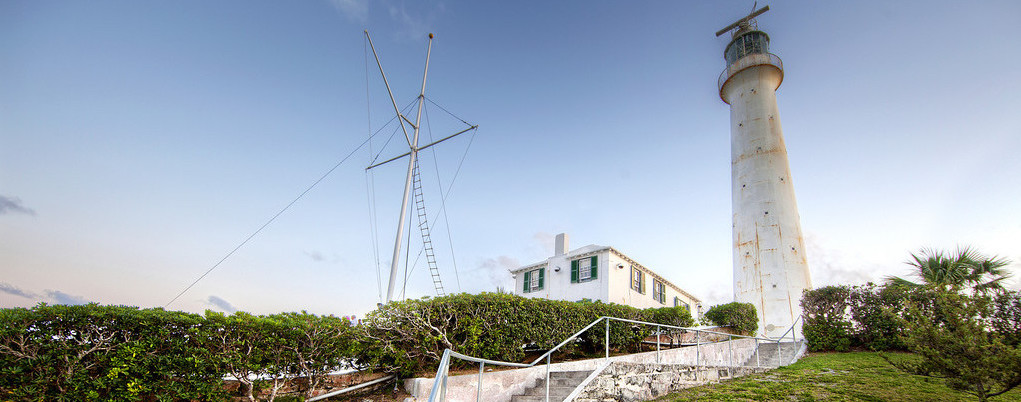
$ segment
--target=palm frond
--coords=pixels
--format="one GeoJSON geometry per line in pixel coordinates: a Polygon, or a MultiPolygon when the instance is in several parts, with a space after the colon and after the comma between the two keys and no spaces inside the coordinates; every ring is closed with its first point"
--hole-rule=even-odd
{"type": "Polygon", "coordinates": [[[916,283],[900,277],[894,276],[885,276],[884,280],[888,286],[896,287],[901,288],[908,289],[921,287],[922,285],[916,283]]]}

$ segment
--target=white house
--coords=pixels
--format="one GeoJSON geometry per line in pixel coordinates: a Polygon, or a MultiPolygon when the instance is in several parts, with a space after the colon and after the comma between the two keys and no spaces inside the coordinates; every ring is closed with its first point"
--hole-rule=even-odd
{"type": "Polygon", "coordinates": [[[515,280],[514,293],[525,297],[537,297],[556,300],[579,301],[583,299],[597,300],[640,308],[686,306],[696,319],[701,316],[702,301],[612,247],[591,245],[568,251],[568,238],[566,234],[558,234],[555,243],[555,255],[543,261],[523,266],[510,271],[515,280]]]}

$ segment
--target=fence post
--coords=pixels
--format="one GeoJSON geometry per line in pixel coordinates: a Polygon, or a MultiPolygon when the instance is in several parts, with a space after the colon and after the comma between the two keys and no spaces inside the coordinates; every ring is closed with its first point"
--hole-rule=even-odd
{"type": "Polygon", "coordinates": [[[445,401],[445,393],[446,379],[450,356],[450,349],[445,349],[441,358],[440,363],[435,376],[429,398],[429,402],[438,402],[445,401]]]}
{"type": "Polygon", "coordinates": [[[756,337],[755,340],[755,353],[754,351],[756,358],[756,368],[761,367],[759,351],[759,338],[756,337]]]}
{"type": "Polygon", "coordinates": [[[734,367],[733,360],[733,345],[732,343],[733,337],[732,335],[728,335],[728,343],[729,355],[728,359],[729,363],[729,366],[734,367]]]}
{"type": "Polygon", "coordinates": [[[660,327],[661,326],[657,325],[657,332],[656,330],[657,336],[657,342],[656,347],[657,347],[656,351],[657,363],[660,363],[660,340],[661,334],[660,327]]]}
{"type": "Polygon", "coordinates": [[[551,353],[547,355],[547,362],[546,379],[546,383],[545,402],[549,402],[550,386],[550,362],[551,354],[553,353],[551,353]]]}
{"type": "Polygon", "coordinates": [[[478,381],[477,396],[477,402],[481,402],[482,385],[483,381],[484,362],[480,362],[479,367],[478,381]]]}
{"type": "Polygon", "coordinates": [[[780,367],[782,364],[782,357],[780,347],[780,343],[779,338],[776,342],[777,354],[777,367],[780,367]]]}
{"type": "Polygon", "coordinates": [[[447,386],[449,374],[449,358],[447,364],[447,365],[444,369],[441,392],[441,401],[446,401],[446,396],[447,386]]]}
{"type": "Polygon", "coordinates": [[[607,316],[607,318],[605,318],[606,322],[605,331],[605,356],[607,360],[609,356],[609,328],[610,320],[607,316]]]}
{"type": "Polygon", "coordinates": [[[696,335],[696,360],[695,365],[697,366],[701,363],[700,356],[700,346],[701,348],[700,339],[700,332],[697,330],[695,331],[696,335]]]}

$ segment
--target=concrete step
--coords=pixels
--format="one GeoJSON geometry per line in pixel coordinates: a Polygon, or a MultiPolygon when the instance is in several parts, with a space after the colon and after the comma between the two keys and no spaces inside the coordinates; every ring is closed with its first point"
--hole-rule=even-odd
{"type": "Polygon", "coordinates": [[[779,346],[779,356],[777,352],[778,346],[776,343],[761,343],[756,350],[748,360],[744,362],[744,366],[778,366],[779,362],[789,362],[797,352],[801,346],[801,342],[781,342],[779,346]]]}
{"type": "MultiPolygon", "coordinates": [[[[549,389],[551,395],[563,394],[564,395],[570,394],[578,384],[574,384],[573,386],[551,386],[549,389]]],[[[546,389],[545,385],[540,385],[526,390],[524,395],[528,396],[541,395],[545,395],[546,389]]]]}
{"type": "MultiPolygon", "coordinates": [[[[550,386],[553,387],[575,386],[585,379],[588,376],[577,378],[559,378],[553,377],[551,372],[550,386]]],[[[540,387],[545,388],[546,381],[545,378],[540,378],[542,379],[537,380],[535,387],[540,387]]]]}
{"type": "MultiPolygon", "coordinates": [[[[561,402],[565,400],[567,396],[587,378],[591,371],[563,371],[561,372],[550,372],[549,402],[561,402]]],[[[511,402],[546,402],[546,378],[544,377],[536,381],[535,385],[526,389],[522,394],[513,396],[511,402]]]]}
{"type": "MultiPolygon", "coordinates": [[[[545,402],[546,400],[545,395],[516,395],[511,397],[511,402],[545,402]]],[[[549,400],[551,402],[563,402],[567,397],[570,393],[569,392],[564,394],[558,395],[551,394],[549,400]]]]}
{"type": "Polygon", "coordinates": [[[551,378],[572,378],[585,379],[592,371],[587,371],[581,370],[583,371],[565,371],[551,372],[550,375],[551,378]]]}

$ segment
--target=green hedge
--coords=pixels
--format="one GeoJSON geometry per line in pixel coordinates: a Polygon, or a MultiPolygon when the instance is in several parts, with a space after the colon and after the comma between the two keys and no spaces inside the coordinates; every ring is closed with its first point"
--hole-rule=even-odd
{"type": "MultiPolygon", "coordinates": [[[[597,302],[573,302],[532,299],[506,294],[485,293],[478,295],[463,294],[390,303],[370,313],[361,326],[350,326],[348,321],[332,316],[319,316],[302,312],[257,316],[241,312],[229,315],[207,311],[205,315],[121,306],[79,305],[0,309],[0,400],[109,401],[170,400],[228,400],[222,378],[229,375],[241,381],[238,396],[252,396],[258,390],[268,390],[274,397],[285,383],[295,385],[307,397],[320,386],[327,372],[337,368],[354,367],[385,371],[407,376],[434,370],[444,349],[495,360],[519,362],[537,357],[602,315],[679,326],[692,326],[691,314],[684,306],[642,310],[620,305],[597,302]]],[[[610,326],[610,344],[615,351],[634,352],[641,349],[641,341],[654,328],[613,321],[610,326]]],[[[599,353],[604,349],[604,324],[599,324],[555,355],[555,359],[599,353]]]]}
{"type": "MultiPolygon", "coordinates": [[[[912,290],[894,286],[880,286],[871,283],[860,286],[831,286],[805,291],[801,302],[805,321],[803,331],[811,351],[845,351],[855,347],[878,351],[905,350],[904,335],[905,306],[909,304],[924,304],[927,293],[925,288],[912,290]]],[[[1021,343],[1021,297],[1017,291],[1000,291],[990,298],[994,313],[989,319],[990,327],[1010,342],[1021,343]]]]}
{"type": "Polygon", "coordinates": [[[248,380],[248,374],[270,375],[270,387],[299,377],[304,381],[298,385],[307,393],[317,386],[327,370],[349,364],[354,354],[355,333],[347,321],[331,316],[318,316],[305,313],[288,313],[262,317],[239,313],[229,316],[207,312],[206,316],[181,312],[120,306],[102,306],[94,304],[75,306],[41,304],[30,309],[18,308],[0,310],[0,391],[4,399],[25,400],[82,401],[194,400],[216,401],[228,399],[222,378],[230,373],[244,380],[243,393],[248,394],[256,384],[248,380]]]}
{"type": "Polygon", "coordinates": [[[903,331],[900,319],[903,313],[904,305],[911,293],[903,288],[888,286],[879,286],[871,283],[860,286],[830,286],[805,291],[801,302],[805,321],[803,331],[811,351],[846,351],[853,347],[879,351],[890,350],[904,350],[904,345],[900,338],[903,331]]]}
{"type": "Polygon", "coordinates": [[[140,310],[132,307],[90,305],[70,306],[41,304],[31,309],[16,308],[0,310],[0,386],[7,397],[18,400],[93,401],[136,401],[146,396],[175,399],[225,400],[217,358],[205,347],[201,315],[159,310],[140,310]]]}
{"type": "MultiPolygon", "coordinates": [[[[517,362],[526,362],[526,350],[546,351],[601,316],[608,316],[689,327],[694,322],[685,307],[670,307],[642,310],[627,306],[586,301],[578,302],[559,301],[496,293],[483,293],[478,295],[460,294],[428,299],[408,300],[389,304],[370,313],[364,323],[366,337],[371,346],[364,349],[363,361],[372,361],[374,366],[406,375],[435,367],[444,349],[448,348],[463,354],[494,360],[517,362]]],[[[631,352],[639,350],[641,340],[654,328],[613,321],[610,326],[610,344],[615,350],[631,352]]],[[[579,342],[564,345],[563,354],[585,354],[604,350],[605,339],[603,323],[579,336],[579,342]]]]}

